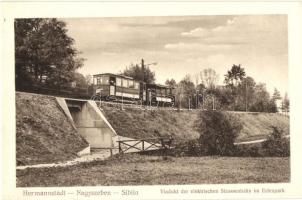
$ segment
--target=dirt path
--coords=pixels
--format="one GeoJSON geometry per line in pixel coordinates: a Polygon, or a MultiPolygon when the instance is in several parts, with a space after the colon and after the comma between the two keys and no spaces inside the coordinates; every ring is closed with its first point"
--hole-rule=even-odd
{"type": "MultiPolygon", "coordinates": [[[[91,162],[97,160],[104,160],[110,157],[111,153],[109,149],[93,149],[89,155],[84,155],[75,159],[64,162],[54,163],[38,164],[34,165],[18,166],[15,168],[18,170],[23,170],[27,168],[38,168],[57,167],[62,167],[74,165],[86,162],[91,162]]],[[[159,148],[153,146],[149,143],[145,141],[145,148],[150,148],[147,150],[154,150],[159,148]]],[[[134,149],[133,148],[128,150],[124,153],[130,153],[137,152],[140,150],[134,149]]],[[[124,136],[119,136],[119,140],[133,140],[133,138],[123,137],[124,136]]],[[[116,148],[112,150],[112,155],[118,154],[120,149],[116,148]]],[[[135,141],[131,141],[133,142],[128,142],[129,145],[137,146],[142,144],[134,145],[138,142],[135,141]]],[[[122,149],[126,150],[129,146],[124,145],[126,146],[122,146],[122,149]]]]}
{"type": "MultiPolygon", "coordinates": [[[[97,160],[103,160],[109,158],[111,155],[110,150],[106,149],[101,149],[103,150],[98,150],[91,153],[92,154],[82,156],[65,162],[56,163],[38,164],[34,165],[18,166],[15,168],[18,170],[22,170],[28,168],[37,168],[56,167],[62,167],[74,165],[85,162],[91,162],[97,160]]],[[[116,154],[118,153],[118,149],[113,149],[113,150],[112,154],[116,154]]]]}
{"type": "MultiPolygon", "coordinates": [[[[266,139],[261,139],[257,140],[249,141],[242,142],[234,143],[234,145],[238,145],[247,144],[260,143],[266,141],[266,139]]],[[[290,136],[291,135],[288,135],[284,136],[284,138],[289,138],[290,136]]]]}

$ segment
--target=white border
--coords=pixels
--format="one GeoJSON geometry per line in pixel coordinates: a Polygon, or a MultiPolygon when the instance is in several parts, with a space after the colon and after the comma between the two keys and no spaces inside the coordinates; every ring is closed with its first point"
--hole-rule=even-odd
{"type": "MultiPolygon", "coordinates": [[[[210,185],[160,186],[89,187],[82,187],[86,190],[93,189],[101,189],[115,191],[119,191],[123,188],[134,188],[140,191],[140,196],[123,197],[123,199],[222,199],[231,199],[238,198],[243,199],[266,198],[302,198],[302,178],[301,174],[302,165],[300,152],[302,152],[301,146],[302,138],[301,127],[302,99],[300,85],[301,85],[302,49],[302,4],[298,2],[216,2],[212,3],[206,2],[122,2],[92,2],[88,3],[78,2],[3,2],[1,5],[1,38],[1,65],[2,99],[3,104],[1,104],[3,121],[2,147],[3,155],[2,161],[3,173],[3,191],[5,195],[3,199],[26,199],[22,194],[23,188],[16,188],[15,157],[15,104],[14,81],[14,33],[13,28],[14,18],[39,17],[56,17],[60,18],[79,17],[98,17],[143,16],[170,16],[193,15],[231,15],[254,14],[288,14],[289,46],[289,71],[291,107],[291,118],[290,122],[291,134],[291,183],[283,184],[244,184],[210,185]],[[277,194],[272,194],[250,195],[242,194],[204,195],[160,195],[160,188],[201,188],[205,189],[210,188],[223,188],[231,189],[242,188],[284,188],[287,193],[277,194]]],[[[32,188],[31,191],[51,191],[55,189],[61,190],[62,188],[32,188]]],[[[78,188],[64,188],[67,191],[74,191],[78,188]]],[[[45,199],[47,198],[37,197],[27,199],[45,199]]],[[[58,199],[70,199],[67,197],[63,198],[57,197],[58,199]]],[[[104,197],[99,197],[96,199],[107,199],[104,197]]],[[[57,199],[49,197],[48,199],[57,199]]],[[[111,199],[119,199],[120,197],[111,199]]]]}

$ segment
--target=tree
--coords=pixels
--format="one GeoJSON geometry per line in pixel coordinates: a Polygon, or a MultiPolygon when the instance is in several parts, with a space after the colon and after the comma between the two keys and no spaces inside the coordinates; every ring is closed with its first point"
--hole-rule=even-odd
{"type": "Polygon", "coordinates": [[[238,65],[234,65],[234,63],[231,69],[227,71],[227,74],[225,74],[225,79],[224,81],[228,87],[230,87],[232,90],[234,102],[233,103],[233,110],[236,110],[238,99],[238,86],[243,79],[244,79],[246,74],[244,70],[244,68],[242,68],[240,64],[238,65]]]}
{"type": "Polygon", "coordinates": [[[205,85],[205,87],[209,90],[215,88],[216,85],[218,81],[219,77],[215,70],[210,68],[207,68],[200,72],[200,78],[203,85],[205,85]]]}
{"type": "Polygon", "coordinates": [[[284,137],[284,131],[282,128],[273,126],[273,130],[271,134],[267,136],[267,140],[266,141],[262,143],[262,147],[264,150],[266,155],[269,156],[276,156],[285,157],[290,156],[290,144],[288,139],[284,137]]]}
{"type": "Polygon", "coordinates": [[[189,108],[189,103],[191,108],[193,105],[193,97],[196,91],[195,90],[195,86],[193,82],[192,81],[191,76],[187,74],[178,84],[176,89],[177,91],[177,102],[180,107],[181,104],[181,107],[189,108]]]}
{"type": "Polygon", "coordinates": [[[205,111],[200,113],[199,119],[197,124],[196,124],[200,134],[199,141],[202,154],[207,155],[223,155],[221,156],[229,155],[233,155],[235,148],[234,143],[236,138],[237,138],[243,127],[243,126],[239,119],[233,115],[231,115],[228,113],[217,111],[205,111]]]}
{"type": "Polygon", "coordinates": [[[243,80],[246,74],[244,68],[242,68],[240,64],[238,65],[234,65],[234,63],[231,69],[232,70],[229,70],[225,76],[225,82],[226,84],[232,86],[236,86],[234,87],[238,86],[239,82],[243,80]]]}
{"type": "Polygon", "coordinates": [[[139,81],[143,81],[147,83],[154,83],[155,81],[155,72],[152,72],[148,66],[144,67],[144,72],[142,68],[142,67],[136,64],[136,65],[131,64],[130,67],[126,67],[126,69],[121,73],[127,76],[129,76],[139,81]]]}
{"type": "Polygon", "coordinates": [[[172,78],[171,80],[167,79],[165,82],[165,86],[166,85],[170,87],[175,88],[177,87],[177,85],[176,81],[172,78]]]}
{"type": "Polygon", "coordinates": [[[72,72],[81,67],[83,64],[84,59],[77,56],[80,54],[73,46],[74,40],[67,35],[67,29],[65,23],[54,18],[50,19],[44,18],[32,18],[30,19],[16,19],[14,24],[15,30],[15,54],[16,88],[20,88],[27,84],[41,84],[45,79],[46,82],[60,84],[71,81],[72,77],[72,72]]]}
{"type": "Polygon", "coordinates": [[[91,74],[86,74],[85,77],[86,83],[89,87],[92,83],[92,80],[93,78],[91,74]]]}
{"type": "Polygon", "coordinates": [[[274,88],[274,92],[272,96],[272,98],[274,101],[282,99],[280,93],[277,89],[278,88],[274,88]]]}
{"type": "Polygon", "coordinates": [[[288,95],[289,94],[285,93],[282,103],[282,111],[286,113],[288,113],[290,109],[290,102],[288,96],[288,95]]]}
{"type": "Polygon", "coordinates": [[[253,99],[255,98],[255,88],[256,84],[253,78],[249,76],[248,76],[244,78],[243,78],[241,82],[238,84],[237,89],[237,94],[236,99],[237,103],[236,106],[236,110],[247,111],[249,111],[249,108],[252,103],[253,103],[253,99]]]}
{"type": "Polygon", "coordinates": [[[252,102],[250,108],[251,111],[256,112],[271,112],[271,110],[273,106],[272,101],[271,101],[269,92],[266,90],[266,86],[264,83],[260,83],[255,86],[255,94],[252,102]]]}
{"type": "Polygon", "coordinates": [[[76,86],[82,88],[87,88],[87,86],[88,86],[85,78],[83,74],[76,72],[74,72],[73,75],[73,79],[76,83],[76,86]]]}

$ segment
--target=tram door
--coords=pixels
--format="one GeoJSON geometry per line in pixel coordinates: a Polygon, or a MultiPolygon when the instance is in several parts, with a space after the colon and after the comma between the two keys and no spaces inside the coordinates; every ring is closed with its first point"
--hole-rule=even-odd
{"type": "Polygon", "coordinates": [[[115,96],[115,86],[114,85],[110,85],[110,96],[115,96]]]}

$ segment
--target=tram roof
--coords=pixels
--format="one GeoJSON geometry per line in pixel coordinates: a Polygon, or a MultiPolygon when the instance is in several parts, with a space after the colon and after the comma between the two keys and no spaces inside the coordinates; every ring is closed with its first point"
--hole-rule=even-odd
{"type": "Polygon", "coordinates": [[[164,88],[168,89],[172,88],[172,89],[174,88],[166,85],[156,84],[147,84],[150,86],[160,88],[164,88]]]}
{"type": "Polygon", "coordinates": [[[95,77],[102,76],[112,76],[124,78],[134,80],[132,77],[127,76],[120,74],[106,73],[102,73],[100,74],[96,74],[92,75],[95,77]]]}

